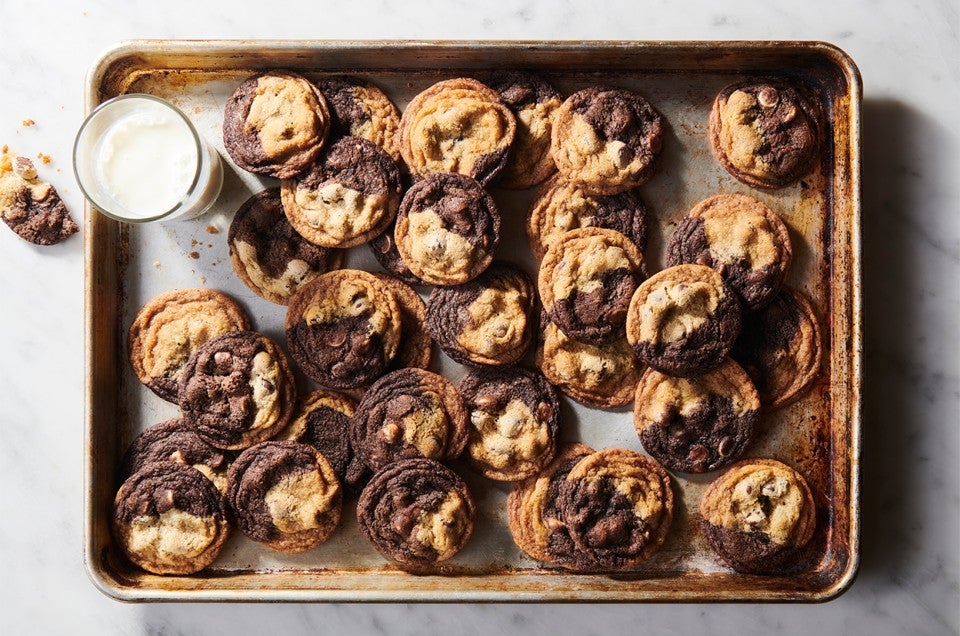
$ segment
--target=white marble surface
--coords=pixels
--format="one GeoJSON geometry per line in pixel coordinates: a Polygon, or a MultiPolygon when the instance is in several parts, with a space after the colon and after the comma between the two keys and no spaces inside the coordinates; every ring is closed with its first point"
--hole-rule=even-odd
{"type": "Polygon", "coordinates": [[[864,78],[864,252],[866,309],[862,568],[850,592],[825,605],[408,606],[294,605],[123,605],[103,597],[87,580],[81,560],[83,359],[82,352],[82,241],[77,237],[54,248],[34,248],[0,227],[0,330],[7,343],[0,367],[0,508],[5,516],[0,528],[0,633],[255,633],[344,632],[353,634],[514,632],[687,634],[694,633],[951,634],[960,630],[960,593],[958,589],[960,406],[960,164],[958,7],[956,0],[771,3],[745,2],[726,7],[709,0],[682,2],[497,2],[387,1],[310,2],[298,11],[272,11],[281,4],[238,0],[216,7],[195,0],[158,3],[89,0],[77,3],[18,3],[2,0],[0,6],[1,79],[0,140],[27,154],[48,153],[54,160],[40,171],[56,185],[79,219],[82,202],[68,164],[73,135],[81,119],[84,72],[102,48],[125,38],[287,37],[291,38],[822,39],[841,45],[858,62],[864,78]]]}

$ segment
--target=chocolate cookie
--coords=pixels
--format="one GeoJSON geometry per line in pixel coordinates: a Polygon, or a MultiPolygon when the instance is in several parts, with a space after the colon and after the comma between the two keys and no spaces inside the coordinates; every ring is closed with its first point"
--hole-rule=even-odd
{"type": "Polygon", "coordinates": [[[728,354],[741,328],[741,311],[738,297],[726,284],[718,272],[703,265],[685,264],[662,270],[645,281],[638,287],[630,303],[626,326],[627,339],[638,357],[644,364],[668,375],[684,377],[700,375],[718,366],[728,354]]]}
{"type": "Polygon", "coordinates": [[[591,87],[579,91],[567,98],[557,111],[552,133],[552,154],[560,173],[567,179],[576,183],[587,193],[596,195],[613,194],[631,189],[645,182],[652,172],[655,160],[661,151],[664,125],[662,116],[641,96],[628,90],[599,87],[591,87]]]}
{"type": "Polygon", "coordinates": [[[169,291],[154,297],[140,309],[128,332],[128,351],[131,364],[139,380],[165,401],[176,402],[183,367],[196,350],[208,340],[229,332],[250,329],[250,321],[243,309],[230,297],[218,291],[200,288],[189,288],[169,291]]]}
{"type": "Polygon", "coordinates": [[[395,243],[395,222],[390,224],[386,230],[367,243],[370,250],[380,265],[390,274],[408,285],[415,285],[419,286],[427,284],[422,280],[413,274],[400,255],[395,243]]]}
{"type": "Polygon", "coordinates": [[[400,172],[395,162],[384,150],[372,142],[356,137],[345,137],[335,142],[326,149],[320,161],[296,177],[284,180],[281,185],[281,196],[287,219],[297,232],[313,243],[330,248],[346,248],[365,243],[383,231],[393,221],[400,203],[401,189],[400,172]]]}
{"type": "Polygon", "coordinates": [[[623,569],[638,565],[654,554],[663,543],[671,525],[673,513],[673,493],[669,475],[657,462],[636,452],[618,448],[608,448],[584,457],[575,465],[561,484],[558,504],[571,539],[578,550],[600,568],[623,569]]]}
{"type": "Polygon", "coordinates": [[[731,354],[743,367],[757,387],[762,403],[771,408],[777,408],[790,403],[809,389],[818,374],[821,360],[821,334],[816,314],[807,299],[798,291],[785,287],[767,306],[744,317],[744,326],[731,354]]]}
{"type": "Polygon", "coordinates": [[[621,233],[631,240],[641,252],[645,249],[647,230],[647,210],[635,189],[612,195],[588,195],[577,184],[557,175],[545,183],[539,190],[530,208],[527,223],[527,232],[531,248],[537,259],[542,259],[547,250],[566,232],[587,227],[607,228],[621,233]]]}
{"type": "Polygon", "coordinates": [[[503,369],[473,370],[460,381],[457,387],[465,401],[469,415],[470,426],[467,450],[472,466],[487,478],[500,481],[518,481],[536,474],[554,458],[559,428],[560,405],[554,389],[541,374],[516,367],[508,367],[503,369]]]}
{"type": "Polygon", "coordinates": [[[740,366],[728,358],[718,367],[700,376],[689,378],[674,378],[649,368],[638,384],[634,408],[634,424],[645,451],[671,470],[693,473],[701,473],[718,469],[739,459],[755,436],[758,424],[760,400],[754,385],[740,366]]]}
{"type": "Polygon", "coordinates": [[[192,467],[176,462],[163,461],[146,464],[124,482],[117,493],[114,501],[112,521],[113,533],[121,550],[133,563],[143,569],[156,574],[192,574],[208,566],[217,558],[230,532],[222,497],[213,483],[192,467]]]}
{"type": "Polygon", "coordinates": [[[301,288],[290,301],[285,322],[286,337],[291,354],[306,375],[322,385],[339,389],[351,389],[367,386],[384,373],[398,351],[402,321],[400,309],[390,289],[373,274],[358,270],[337,270],[320,276],[301,288]]]}
{"type": "Polygon", "coordinates": [[[78,231],[80,227],[74,222],[54,187],[38,178],[37,172],[31,160],[9,151],[5,145],[0,158],[0,214],[7,226],[23,239],[38,245],[51,245],[61,242],[78,231]]]}
{"type": "Polygon", "coordinates": [[[577,570],[591,568],[594,564],[578,550],[571,539],[558,504],[560,489],[568,474],[579,461],[595,451],[582,444],[567,444],[559,448],[555,458],[538,474],[515,484],[507,498],[508,525],[515,543],[525,552],[535,559],[577,570]]]}
{"type": "Polygon", "coordinates": [[[749,459],[736,464],[726,471],[707,488],[700,502],[703,532],[709,544],[728,565],[738,571],[748,573],[779,573],[789,568],[790,562],[797,553],[812,537],[816,523],[815,501],[805,479],[792,468],[773,459],[749,459]]]}
{"type": "Polygon", "coordinates": [[[500,214],[493,199],[476,180],[460,174],[438,173],[425,178],[414,185],[404,195],[397,218],[395,233],[396,246],[403,260],[413,274],[427,283],[435,285],[455,285],[465,283],[480,274],[490,263],[500,238],[500,214]]]}
{"type": "Polygon", "coordinates": [[[535,329],[534,306],[536,292],[528,276],[514,265],[503,262],[496,262],[475,279],[456,287],[437,287],[432,291],[427,304],[427,329],[446,354],[461,364],[501,366],[517,362],[527,351],[535,329]]]}
{"type": "Polygon", "coordinates": [[[225,149],[238,166],[253,173],[283,179],[293,177],[315,162],[323,147],[330,127],[330,115],[323,95],[309,80],[297,74],[283,71],[270,71],[249,78],[241,83],[227,101],[223,122],[223,140],[225,149]]]}
{"type": "Polygon", "coordinates": [[[510,151],[510,158],[498,182],[498,186],[514,189],[528,188],[542,182],[557,170],[551,152],[551,134],[555,114],[562,101],[561,94],[540,76],[520,71],[507,71],[493,74],[486,78],[486,83],[499,94],[501,100],[514,114],[517,126],[515,138],[510,151]]]}
{"type": "Polygon", "coordinates": [[[239,455],[229,471],[227,498],[231,515],[240,531],[250,538],[274,550],[287,553],[304,552],[326,541],[337,527],[341,516],[342,496],[340,485],[333,469],[321,453],[310,445],[289,441],[269,441],[252,446],[239,455]]]}
{"type": "Polygon", "coordinates": [[[357,516],[361,532],[381,554],[400,563],[415,566],[424,566],[448,559],[458,552],[469,540],[476,515],[476,507],[471,494],[463,480],[452,470],[433,460],[420,458],[401,461],[390,465],[374,475],[361,494],[357,507],[357,516]]]}
{"type": "Polygon", "coordinates": [[[356,403],[351,397],[328,391],[318,390],[309,394],[301,400],[289,425],[274,438],[278,440],[289,440],[307,444],[319,451],[330,464],[342,486],[349,491],[358,492],[369,478],[370,472],[357,456],[349,439],[350,421],[356,411],[356,403]]]}
{"type": "Polygon", "coordinates": [[[388,371],[411,367],[427,369],[432,358],[433,340],[426,327],[427,317],[427,309],[419,294],[406,284],[390,275],[375,273],[376,277],[385,284],[396,300],[400,311],[401,323],[401,337],[396,355],[388,367],[388,371]]]}
{"type": "Polygon", "coordinates": [[[317,86],[324,95],[330,109],[331,119],[331,137],[338,138],[349,136],[362,138],[374,143],[383,149],[399,164],[401,160],[400,149],[400,112],[383,91],[372,83],[355,77],[338,76],[318,81],[317,86]]]}
{"type": "Polygon", "coordinates": [[[441,461],[458,457],[467,443],[469,426],[468,414],[463,399],[451,383],[443,377],[422,369],[411,368],[390,372],[373,384],[362,397],[351,423],[350,433],[352,446],[366,465],[376,472],[391,463],[406,459],[423,457],[441,461]]]}
{"type": "Polygon", "coordinates": [[[635,360],[633,351],[625,339],[615,340],[599,346],[570,339],[552,323],[548,323],[543,327],[542,343],[537,353],[537,364],[549,381],[567,395],[581,403],[601,408],[613,408],[627,404],[633,400],[634,392],[642,370],[635,360]]]}
{"type": "Polygon", "coordinates": [[[299,287],[324,272],[339,267],[343,258],[342,252],[317,246],[303,238],[289,223],[284,213],[279,189],[273,188],[253,195],[237,211],[229,228],[228,241],[232,266],[237,275],[250,289],[263,298],[277,304],[286,305],[293,294],[299,287]]]}
{"type": "Polygon", "coordinates": [[[296,400],[295,380],[281,348],[264,335],[249,330],[224,334],[207,342],[196,351],[184,367],[180,380],[178,399],[184,421],[206,441],[216,447],[231,450],[243,449],[268,439],[284,428],[293,412],[296,400]]]}
{"type": "Polygon", "coordinates": [[[819,116],[817,107],[801,88],[778,80],[752,79],[726,86],[716,97],[709,117],[709,133],[712,148],[719,161],[734,177],[754,187],[777,188],[789,185],[810,171],[819,146],[819,116]]]}
{"type": "Polygon", "coordinates": [[[498,93],[474,79],[458,78],[438,82],[413,98],[404,110],[401,121],[401,153],[412,174],[421,177],[437,173],[457,173],[470,176],[485,185],[491,182],[506,166],[517,129],[514,114],[501,102],[498,93]]]}
{"type": "Polygon", "coordinates": [[[792,251],[788,229],[778,215],[768,207],[752,197],[735,194],[723,194],[711,197],[697,204],[677,226],[671,238],[668,249],[668,265],[695,263],[715,268],[731,288],[739,294],[748,308],[756,309],[769,302],[781,287],[791,261],[792,251]]]}
{"type": "Polygon", "coordinates": [[[179,418],[174,418],[148,427],[135,438],[123,456],[121,467],[121,477],[125,479],[148,464],[160,461],[173,461],[193,467],[213,482],[221,492],[225,492],[228,460],[223,452],[205,441],[179,418]]]}
{"type": "Polygon", "coordinates": [[[543,308],[552,321],[570,338],[597,345],[623,337],[627,313],[631,299],[638,285],[647,275],[642,253],[630,239],[616,231],[600,228],[583,228],[568,232],[561,236],[545,254],[538,273],[538,288],[543,308]]]}

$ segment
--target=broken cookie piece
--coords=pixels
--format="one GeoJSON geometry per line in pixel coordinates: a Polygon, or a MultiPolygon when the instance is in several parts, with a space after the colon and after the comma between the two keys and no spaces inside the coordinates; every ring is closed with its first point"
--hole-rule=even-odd
{"type": "Polygon", "coordinates": [[[79,227],[73,220],[53,186],[39,179],[35,167],[29,158],[20,156],[5,148],[0,158],[0,215],[6,224],[23,239],[39,245],[52,245],[62,241],[78,231],[79,227]]]}

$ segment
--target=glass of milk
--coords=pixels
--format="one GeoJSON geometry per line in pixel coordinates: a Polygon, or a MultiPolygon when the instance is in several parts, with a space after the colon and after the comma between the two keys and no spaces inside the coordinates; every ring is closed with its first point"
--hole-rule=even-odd
{"type": "Polygon", "coordinates": [[[194,218],[209,210],[217,198],[222,187],[223,173],[219,155],[199,134],[189,119],[177,108],[165,100],[147,94],[130,94],[116,97],[98,106],[85,120],[78,133],[74,147],[74,170],[82,192],[98,210],[115,220],[132,223],[194,218]]]}

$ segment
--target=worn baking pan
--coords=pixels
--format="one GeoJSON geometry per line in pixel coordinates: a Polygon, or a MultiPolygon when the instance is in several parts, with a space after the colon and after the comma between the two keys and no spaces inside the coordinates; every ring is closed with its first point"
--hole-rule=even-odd
{"type": "MultiPolygon", "coordinates": [[[[262,68],[292,68],[311,77],[347,72],[374,80],[403,108],[410,97],[435,81],[488,69],[538,69],[565,93],[599,83],[639,90],[664,114],[670,125],[658,172],[641,190],[656,220],[646,255],[653,271],[663,265],[664,238],[696,201],[718,192],[749,192],[778,210],[790,228],[796,257],[787,281],[811,297],[823,325],[824,358],[818,382],[801,401],[764,416],[763,433],[747,455],[775,457],[800,469],[817,494],[819,511],[818,553],[803,572],[789,576],[752,576],[731,572],[712,554],[698,530],[697,502],[711,477],[673,476],[679,503],[675,525],[662,551],[635,572],[585,575],[547,568],[525,556],[512,542],[505,521],[504,501],[509,488],[482,480],[458,465],[478,497],[477,531],[466,549],[433,574],[411,576],[382,559],[359,535],[349,504],[343,526],[331,541],[302,555],[277,555],[235,533],[214,566],[193,576],[157,576],[140,571],[122,558],[112,540],[109,521],[119,455],[138,431],[177,412],[140,385],[126,360],[125,333],[138,307],[152,295],[175,287],[208,286],[229,292],[248,308],[257,328],[282,342],[283,308],[259,299],[232,274],[224,238],[232,214],[245,198],[268,183],[235,168],[227,159],[225,189],[214,211],[197,221],[126,227],[86,208],[86,324],[85,559],[92,580],[104,593],[122,600],[338,601],[547,601],[692,601],[766,600],[821,601],[837,596],[852,582],[858,563],[861,345],[860,228],[860,79],[854,63],[835,46],[812,42],[637,42],[139,41],[119,45],[103,55],[89,73],[85,105],[88,112],[105,99],[127,92],[157,93],[179,105],[223,155],[219,131],[225,100],[242,78],[262,68]],[[712,157],[707,140],[707,115],[714,95],[728,82],[754,75],[790,76],[814,88],[827,116],[827,140],[818,167],[798,185],[760,193],[731,178],[712,157]]],[[[621,445],[640,450],[628,410],[600,411],[565,401],[562,438],[582,440],[596,448],[621,445]]],[[[494,192],[510,230],[499,253],[535,270],[520,228],[531,194],[494,192]]],[[[456,380],[464,370],[438,353],[433,368],[456,380]]],[[[365,248],[355,248],[347,257],[351,266],[376,268],[365,248]]]]}

